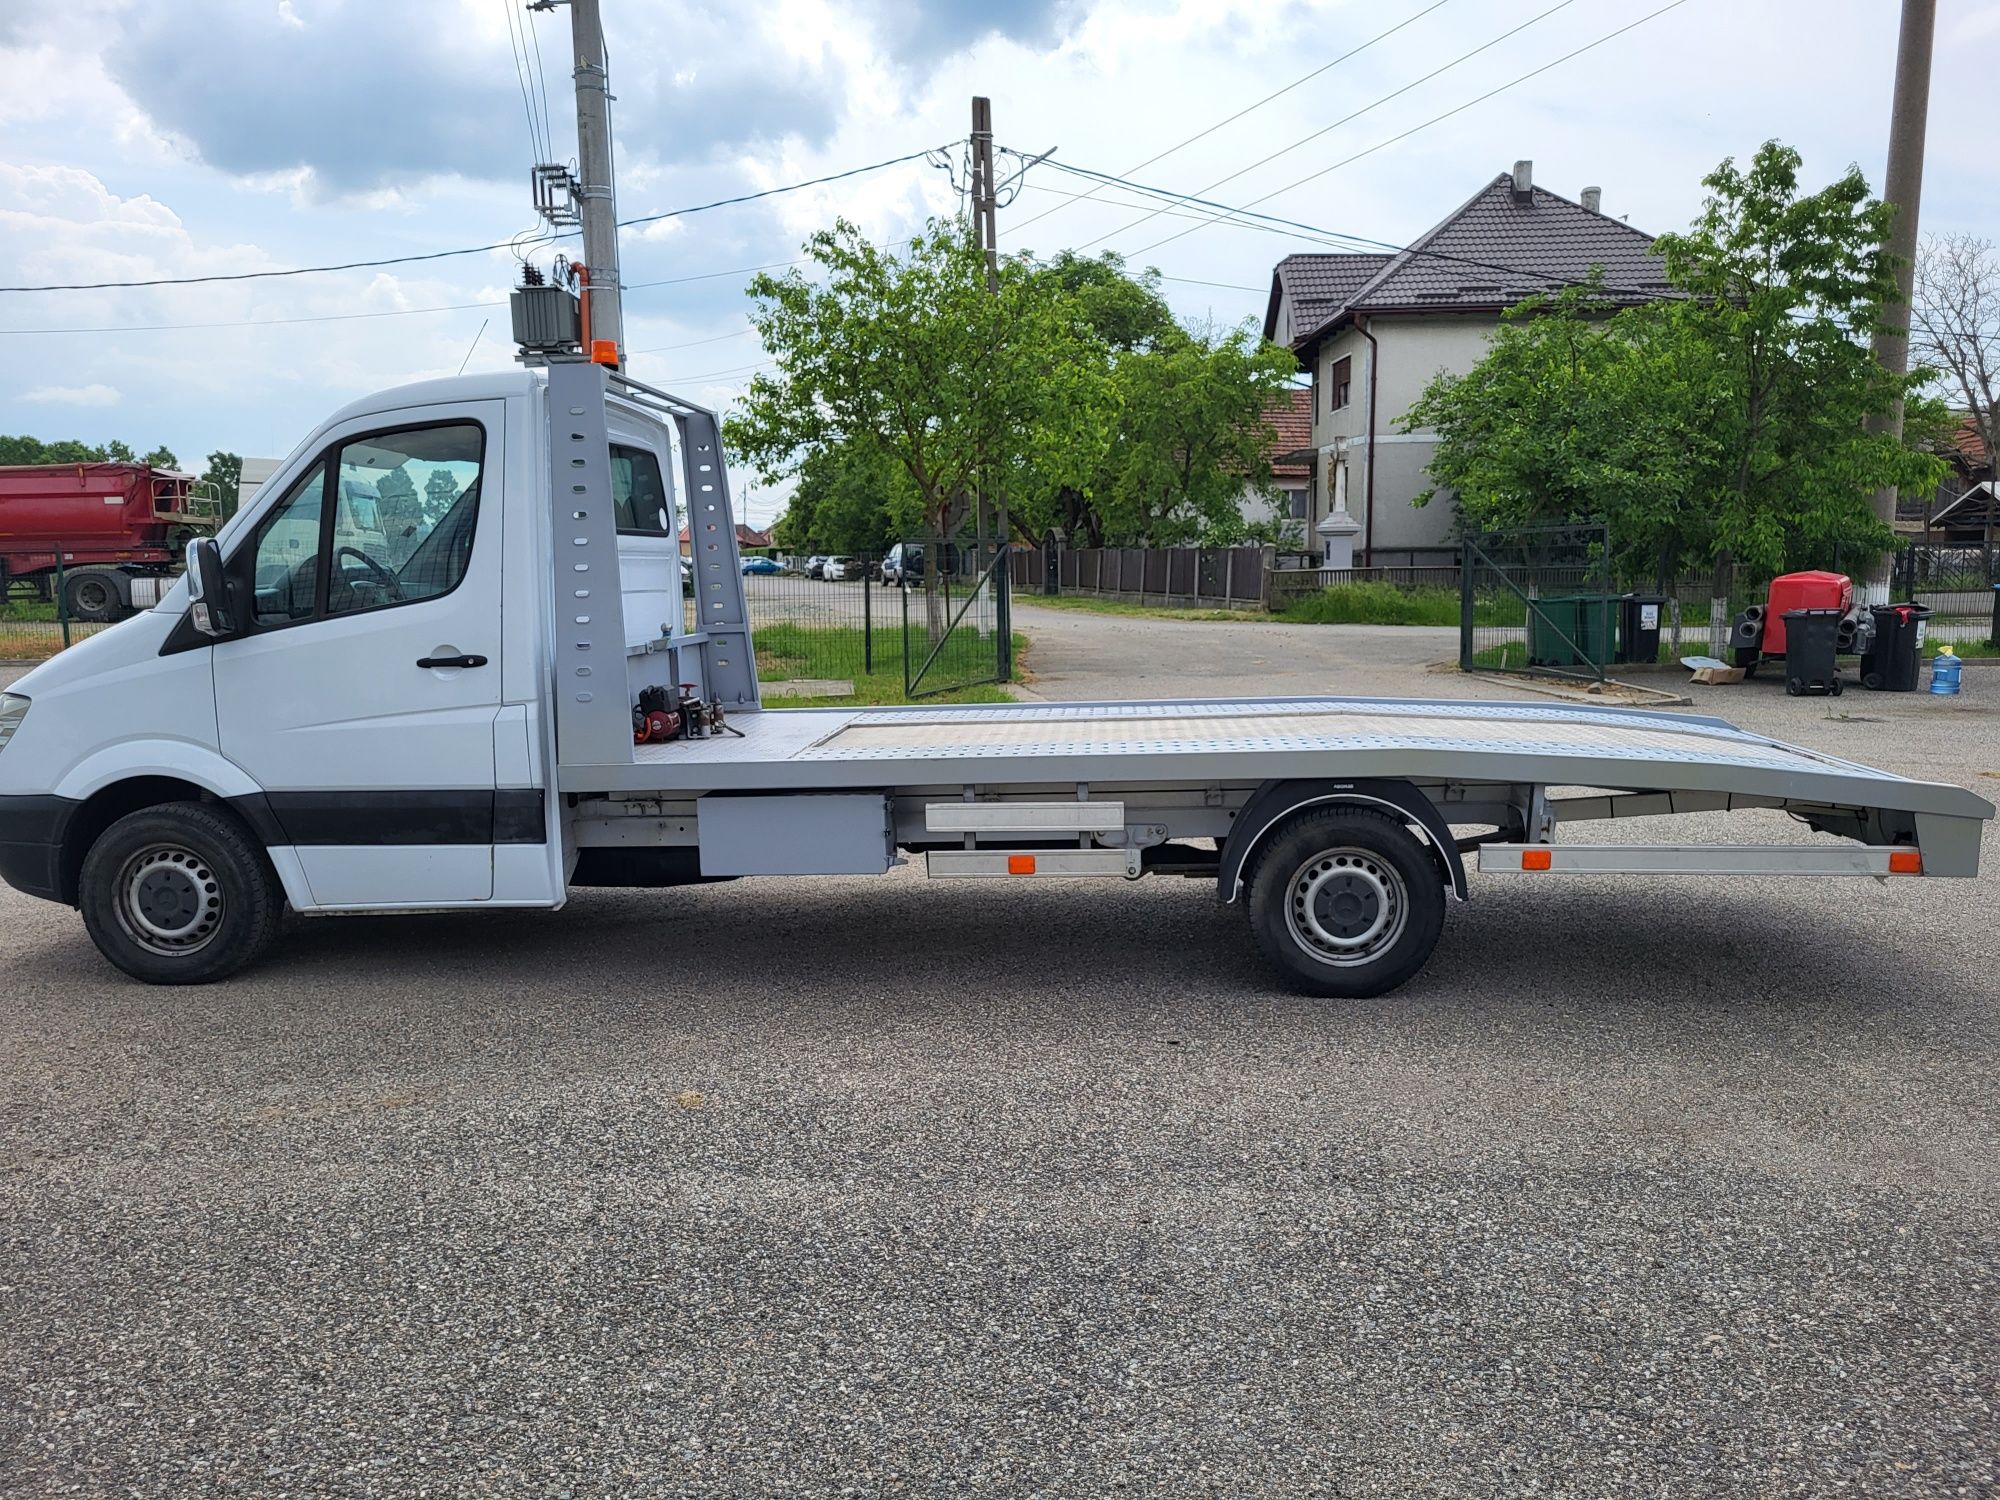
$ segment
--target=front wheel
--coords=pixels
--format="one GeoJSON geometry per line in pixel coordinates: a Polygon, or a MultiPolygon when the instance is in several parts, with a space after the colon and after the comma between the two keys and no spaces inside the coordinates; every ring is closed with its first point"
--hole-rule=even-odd
{"type": "Polygon", "coordinates": [[[143,809],[115,822],[94,844],[83,862],[78,895],[85,926],[103,955],[127,975],[154,984],[201,984],[226,978],[262,957],[276,937],[285,898],[263,851],[233,815],[199,803],[181,802],[143,809]]]}
{"type": "Polygon", "coordinates": [[[1260,949],[1293,989],[1313,996],[1364,998],[1395,989],[1419,972],[1435,947],[1443,922],[1443,877],[1429,849],[1396,820],[1366,808],[1337,807],[1304,813],[1281,826],[1257,855],[1249,878],[1248,915],[1260,949]]]}

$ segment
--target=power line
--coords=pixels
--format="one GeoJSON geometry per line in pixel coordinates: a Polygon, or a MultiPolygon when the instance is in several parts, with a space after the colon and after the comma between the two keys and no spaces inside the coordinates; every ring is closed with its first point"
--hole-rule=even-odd
{"type": "Polygon", "coordinates": [[[278,326],[410,316],[422,314],[489,308],[505,305],[503,301],[481,301],[470,303],[352,313],[239,320],[158,324],[53,328],[0,329],[0,336],[55,335],[207,330],[247,327],[278,326]]]}
{"type": "Polygon", "coordinates": [[[735,205],[839,181],[927,157],[934,152],[948,149],[957,142],[948,142],[944,146],[930,148],[801,182],[718,200],[692,208],[667,211],[619,221],[621,227],[632,227],[722,207],[735,205]]]}
{"type": "MultiPolygon", "coordinates": [[[[1403,245],[1244,209],[1237,209],[1192,195],[1182,194],[1052,160],[1049,164],[1074,175],[1121,185],[1174,202],[1185,202],[1221,211],[1221,216],[1203,223],[1221,222],[1231,213],[1264,222],[1253,227],[1276,224],[1296,232],[1296,238],[1313,240],[1344,252],[1389,255],[1404,254],[1496,271],[1560,287],[1586,287],[1592,283],[1564,277],[1531,267],[1493,262],[1418,246],[1403,245]]],[[[1602,291],[1647,297],[1666,296],[1665,283],[1645,288],[1606,283],[1602,291]]]]}
{"type": "Polygon", "coordinates": [[[757,332],[756,328],[744,328],[733,332],[702,339],[673,344],[626,351],[628,355],[639,355],[702,346],[748,336],[757,332]]]}
{"type": "MultiPolygon", "coordinates": [[[[1685,4],[1688,0],[1670,0],[1667,4],[1561,56],[1434,117],[1292,182],[1250,200],[1236,212],[1295,189],[1446,120],[1561,65],[1685,4]]],[[[1198,225],[1154,242],[1132,253],[1144,254],[1207,226],[1198,225]]]]}
{"type": "MultiPolygon", "coordinates": [[[[1295,150],[1413,90],[1575,3],[1575,0],[1558,0],[1555,4],[1414,80],[1366,104],[1333,122],[1247,165],[1204,185],[1196,191],[1207,193],[1295,150]]],[[[1159,210],[1099,235],[1074,248],[1080,250],[1135,228],[1156,216],[1159,210]]]]}
{"type": "MultiPolygon", "coordinates": [[[[1402,21],[1277,89],[1232,114],[1128,169],[1128,175],[1154,164],[1238,120],[1317,77],[1402,30],[1450,1],[1435,0],[1431,4],[1402,21]]],[[[1058,205],[1011,227],[1010,232],[1015,233],[1051,215],[1067,205],[1058,205]]]]}
{"type": "Polygon", "coordinates": [[[530,95],[524,48],[518,32],[513,5],[515,0],[499,0],[507,28],[520,93],[530,133],[531,165],[546,159],[541,139],[539,122],[530,95]]]}
{"type": "MultiPolygon", "coordinates": [[[[434,261],[515,248],[518,238],[456,249],[285,269],[106,282],[0,286],[0,293],[125,289],[273,279],[434,261]]],[[[686,207],[620,221],[620,227],[632,227],[754,201],[835,182],[922,158],[928,151],[919,151],[812,179],[686,207]]],[[[534,246],[574,235],[546,235],[526,242],[534,246]]]]}
{"type": "Polygon", "coordinates": [[[534,56],[534,67],[542,111],[544,144],[548,154],[544,156],[543,161],[553,161],[553,142],[550,111],[537,23],[541,12],[532,11],[523,17],[524,27],[533,44],[534,56]]]}

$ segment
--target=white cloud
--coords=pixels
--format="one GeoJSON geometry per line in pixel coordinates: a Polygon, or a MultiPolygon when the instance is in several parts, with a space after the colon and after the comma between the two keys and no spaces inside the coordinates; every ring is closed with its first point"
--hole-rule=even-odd
{"type": "Polygon", "coordinates": [[[99,408],[117,405],[122,399],[120,390],[101,382],[78,386],[51,385],[38,387],[25,392],[21,398],[27,402],[99,408]]]}

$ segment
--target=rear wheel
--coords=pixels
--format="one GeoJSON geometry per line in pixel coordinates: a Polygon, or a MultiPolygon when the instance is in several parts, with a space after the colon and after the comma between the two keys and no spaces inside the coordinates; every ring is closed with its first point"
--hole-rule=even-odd
{"type": "Polygon", "coordinates": [[[71,619],[86,622],[107,622],[117,619],[122,612],[122,598],[116,582],[107,574],[100,572],[85,572],[72,575],[65,584],[65,603],[71,619]]]}
{"type": "Polygon", "coordinates": [[[1442,926],[1444,902],[1441,875],[1430,850],[1396,820],[1368,809],[1339,807],[1304,813],[1281,826],[1258,854],[1249,878],[1248,915],[1261,951],[1294,990],[1311,995],[1359,999],[1390,991],[1417,974],[1434,949],[1442,926]]]}
{"type": "Polygon", "coordinates": [[[199,803],[179,802],[142,810],[115,822],[89,850],[80,872],[79,903],[87,929],[103,955],[129,976],[155,984],[198,984],[226,978],[262,957],[276,937],[285,901],[263,850],[233,816],[199,803]]]}

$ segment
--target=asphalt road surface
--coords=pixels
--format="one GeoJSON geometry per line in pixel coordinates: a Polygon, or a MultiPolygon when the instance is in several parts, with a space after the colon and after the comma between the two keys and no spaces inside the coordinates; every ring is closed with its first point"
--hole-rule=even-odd
{"type": "MultiPolygon", "coordinates": [[[[662,893],[584,893],[565,914],[297,922],[269,964],[227,986],[179,992],[129,985],[98,962],[72,912],[0,895],[0,1489],[9,1495],[1292,1494],[1334,1496],[1980,1496],[2000,1491],[2000,1091],[1995,874],[1979,882],[1481,882],[1415,983],[1375,1002],[1316,1005],[1273,987],[1237,915],[1199,884],[932,886],[906,870],[878,880],[755,882],[662,893]]],[[[1040,692],[1501,691],[1431,674],[1358,633],[1022,612],[1040,692]]],[[[2000,672],[1967,669],[1968,696],[1790,701],[1766,683],[1705,692],[1701,706],[1793,739],[1983,790],[2000,790],[2000,672]]],[[[1692,821],[1691,838],[1762,832],[1751,814],[1692,821]]]]}

